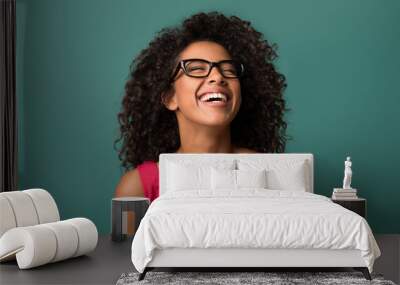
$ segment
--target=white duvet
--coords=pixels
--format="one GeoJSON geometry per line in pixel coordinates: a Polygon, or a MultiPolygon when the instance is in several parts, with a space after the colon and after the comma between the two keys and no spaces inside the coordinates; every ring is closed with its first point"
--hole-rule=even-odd
{"type": "Polygon", "coordinates": [[[372,271],[374,260],[380,256],[380,251],[369,226],[364,218],[332,202],[329,198],[319,195],[306,192],[270,190],[253,188],[239,191],[219,191],[215,193],[192,191],[183,191],[167,193],[154,200],[141,222],[133,240],[131,256],[133,264],[138,271],[142,272],[148,263],[152,260],[154,249],[175,248],[273,248],[359,249],[370,272],[372,271]]]}

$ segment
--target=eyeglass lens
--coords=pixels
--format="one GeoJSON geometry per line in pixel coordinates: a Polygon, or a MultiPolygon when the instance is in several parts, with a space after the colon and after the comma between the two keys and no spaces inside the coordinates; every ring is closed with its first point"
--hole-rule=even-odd
{"type": "MultiPolygon", "coordinates": [[[[197,60],[193,60],[191,61],[187,61],[185,65],[186,72],[187,72],[189,76],[199,77],[203,77],[208,75],[209,74],[210,64],[209,62],[197,60]]],[[[221,72],[224,77],[231,78],[235,78],[239,76],[241,72],[241,68],[239,64],[238,64],[233,61],[223,61],[225,62],[220,62],[218,63],[220,72],[221,72]]]]}

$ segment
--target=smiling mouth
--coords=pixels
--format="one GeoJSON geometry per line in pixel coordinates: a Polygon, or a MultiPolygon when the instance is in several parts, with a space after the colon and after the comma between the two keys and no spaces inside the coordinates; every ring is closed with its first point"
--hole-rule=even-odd
{"type": "Polygon", "coordinates": [[[211,103],[216,102],[227,103],[229,100],[230,102],[230,96],[229,96],[226,94],[218,92],[208,92],[210,93],[206,93],[197,98],[200,102],[205,103],[211,103]]]}
{"type": "Polygon", "coordinates": [[[209,99],[211,100],[203,101],[199,100],[199,104],[203,106],[210,107],[225,107],[229,105],[230,105],[231,100],[230,100],[227,102],[223,100],[219,99],[209,99]]]}

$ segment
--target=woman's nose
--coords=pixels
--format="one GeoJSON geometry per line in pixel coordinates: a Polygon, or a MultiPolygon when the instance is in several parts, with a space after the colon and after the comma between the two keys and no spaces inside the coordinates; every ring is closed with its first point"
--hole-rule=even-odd
{"type": "Polygon", "coordinates": [[[226,80],[225,79],[216,66],[214,66],[211,70],[209,76],[208,74],[207,81],[208,83],[212,83],[225,84],[226,82],[226,80]]]}

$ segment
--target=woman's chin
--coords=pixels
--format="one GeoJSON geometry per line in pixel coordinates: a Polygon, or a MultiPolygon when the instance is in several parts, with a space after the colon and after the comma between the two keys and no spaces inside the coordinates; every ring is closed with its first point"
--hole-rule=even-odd
{"type": "Polygon", "coordinates": [[[200,124],[205,125],[212,127],[217,127],[221,128],[224,127],[229,126],[232,120],[228,118],[215,119],[211,119],[209,118],[208,120],[204,121],[200,124]]]}
{"type": "Polygon", "coordinates": [[[193,114],[189,114],[185,116],[181,112],[182,118],[183,120],[189,122],[196,124],[194,125],[199,125],[213,127],[218,127],[220,128],[225,127],[230,125],[230,124],[233,120],[236,114],[233,112],[206,112],[208,113],[200,112],[202,113],[193,114]],[[186,119],[183,119],[184,116],[186,119]]]}

